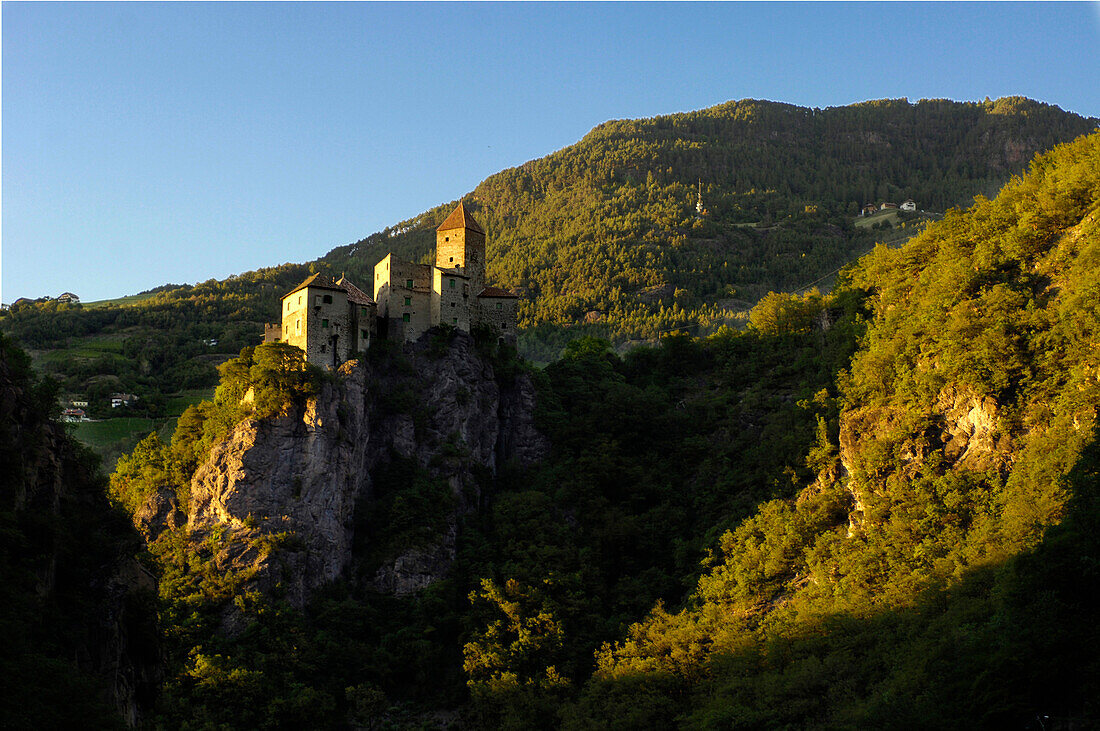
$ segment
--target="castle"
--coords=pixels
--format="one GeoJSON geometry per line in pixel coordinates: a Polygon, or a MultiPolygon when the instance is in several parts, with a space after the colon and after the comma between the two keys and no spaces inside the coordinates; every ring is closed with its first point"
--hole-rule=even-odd
{"type": "Polygon", "coordinates": [[[304,349],[308,361],[322,367],[337,367],[358,352],[366,350],[375,336],[400,342],[413,342],[432,326],[448,325],[467,332],[480,327],[488,328],[503,339],[515,342],[519,298],[509,291],[486,285],[486,233],[461,202],[436,230],[436,265],[406,262],[396,259],[391,252],[374,266],[373,299],[345,277],[337,280],[315,273],[281,298],[282,321],[265,327],[265,342],[282,341],[304,349]]]}

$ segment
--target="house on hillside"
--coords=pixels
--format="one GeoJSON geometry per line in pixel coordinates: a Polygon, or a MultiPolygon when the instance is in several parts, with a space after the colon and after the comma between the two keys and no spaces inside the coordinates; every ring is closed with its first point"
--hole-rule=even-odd
{"type": "Polygon", "coordinates": [[[916,212],[916,203],[912,199],[908,199],[901,203],[900,208],[901,211],[916,212]]]}
{"type": "Polygon", "coordinates": [[[61,421],[68,423],[77,423],[87,420],[86,413],[83,409],[77,408],[68,408],[62,411],[61,421]]]}
{"type": "Polygon", "coordinates": [[[863,216],[870,216],[876,213],[878,209],[875,204],[866,204],[863,208],[861,214],[863,216]]]}
{"type": "Polygon", "coordinates": [[[880,210],[894,210],[898,209],[898,204],[889,202],[883,202],[881,205],[880,210]]]}
{"type": "Polygon", "coordinates": [[[73,293],[69,292],[64,292],[55,299],[59,302],[72,304],[80,302],[80,298],[73,293]]]}
{"type": "Polygon", "coordinates": [[[110,396],[111,408],[119,408],[125,406],[129,406],[136,402],[138,399],[137,395],[126,393],[115,393],[110,396]]]}

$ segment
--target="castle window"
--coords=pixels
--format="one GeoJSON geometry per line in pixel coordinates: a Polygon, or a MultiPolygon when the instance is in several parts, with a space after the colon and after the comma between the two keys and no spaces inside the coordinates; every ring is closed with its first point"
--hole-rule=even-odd
{"type": "Polygon", "coordinates": [[[409,290],[413,288],[413,281],[412,279],[408,279],[407,281],[406,279],[406,286],[409,290]]]}
{"type": "Polygon", "coordinates": [[[410,313],[404,313],[402,317],[403,322],[410,322],[410,313]]]}
{"type": "Polygon", "coordinates": [[[361,330],[361,339],[365,340],[368,339],[368,334],[367,330],[361,330]]]}
{"type": "Polygon", "coordinates": [[[459,318],[455,317],[453,319],[452,317],[453,324],[457,325],[458,321],[458,319],[459,318]]]}
{"type": "Polygon", "coordinates": [[[404,305],[407,306],[411,306],[411,297],[405,297],[404,300],[404,305]]]}
{"type": "Polygon", "coordinates": [[[503,330],[507,329],[507,323],[501,323],[501,329],[503,330]]]}
{"type": "Polygon", "coordinates": [[[449,262],[453,262],[454,261],[454,257],[452,256],[450,257],[449,258],[449,262]]]}
{"type": "Polygon", "coordinates": [[[456,281],[453,279],[449,279],[449,286],[452,290],[456,288],[456,281]]]}
{"type": "Polygon", "coordinates": [[[323,303],[326,304],[331,304],[333,300],[331,295],[324,295],[323,298],[323,303]]]}
{"type": "Polygon", "coordinates": [[[300,306],[302,303],[302,297],[303,296],[299,295],[297,304],[298,303],[300,306]]]}
{"type": "Polygon", "coordinates": [[[329,326],[329,320],[327,319],[322,319],[322,328],[327,329],[329,326]]]}
{"type": "Polygon", "coordinates": [[[502,308],[502,303],[498,302],[497,304],[496,302],[496,308],[497,310],[501,310],[502,308]]]}
{"type": "Polygon", "coordinates": [[[452,308],[456,307],[456,303],[455,302],[451,302],[451,306],[452,308]]]}
{"type": "Polygon", "coordinates": [[[289,335],[289,325],[286,325],[284,328],[284,333],[285,335],[289,335]]]}
{"type": "Polygon", "coordinates": [[[367,307],[363,306],[360,309],[360,314],[363,315],[367,315],[368,311],[367,307]]]}
{"type": "Polygon", "coordinates": [[[296,320],[296,335],[300,335],[301,333],[301,320],[300,318],[296,320]]]}
{"type": "Polygon", "coordinates": [[[322,344],[320,347],[320,351],[321,353],[325,353],[326,351],[326,346],[322,344]]]}

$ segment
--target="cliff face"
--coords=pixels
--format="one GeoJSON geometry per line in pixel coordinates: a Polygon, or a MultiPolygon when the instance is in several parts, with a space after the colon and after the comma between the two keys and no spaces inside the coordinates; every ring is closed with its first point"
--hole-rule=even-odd
{"type": "Polygon", "coordinates": [[[0,693],[0,727],[64,726],[76,722],[89,725],[115,725],[115,710],[131,725],[136,725],[159,677],[159,657],[151,599],[156,589],[154,578],[133,558],[140,545],[137,535],[109,506],[91,454],[81,449],[49,415],[54,403],[53,393],[34,383],[26,357],[0,336],[0,513],[5,527],[0,546],[0,602],[5,608],[2,624],[6,647],[0,666],[10,694],[0,693]]]}
{"type": "MultiPolygon", "coordinates": [[[[263,590],[282,590],[293,605],[301,606],[316,587],[350,574],[356,551],[372,553],[371,575],[362,578],[381,590],[400,595],[416,591],[443,576],[453,559],[459,518],[477,508],[485,482],[510,459],[528,465],[545,455],[548,443],[533,427],[534,387],[525,375],[500,380],[466,333],[454,333],[444,347],[427,337],[400,354],[370,362],[346,362],[317,397],[272,419],[242,421],[225,441],[215,446],[192,480],[186,527],[199,539],[213,530],[225,530],[226,544],[218,560],[226,571],[247,571],[263,590]],[[407,487],[402,476],[446,487],[448,507],[426,535],[392,547],[371,545],[372,537],[386,532],[370,509],[380,494],[399,494],[407,487]]],[[[149,514],[173,513],[150,505],[149,514]]]]}

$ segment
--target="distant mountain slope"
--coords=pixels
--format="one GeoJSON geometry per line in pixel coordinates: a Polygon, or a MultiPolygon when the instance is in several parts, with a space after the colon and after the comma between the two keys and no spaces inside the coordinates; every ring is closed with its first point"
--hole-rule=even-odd
{"type": "MultiPolygon", "coordinates": [[[[808,284],[869,248],[878,232],[856,230],[850,225],[865,203],[915,201],[921,209],[942,212],[980,193],[992,194],[1036,153],[1095,129],[1098,122],[1020,97],[983,102],[883,100],[821,110],[756,100],[733,101],[706,110],[640,120],[611,121],[598,126],[575,145],[488,178],[465,198],[489,232],[489,278],[525,293],[521,324],[578,322],[590,311],[599,311],[610,335],[653,336],[655,330],[717,316],[712,305],[726,298],[749,304],[771,290],[787,290],[808,284]],[[705,216],[695,212],[700,190],[705,216]]],[[[321,262],[369,278],[372,265],[390,249],[411,259],[428,255],[433,245],[432,230],[454,204],[450,202],[347,247],[335,248],[321,262]]]]}
{"type": "MultiPolygon", "coordinates": [[[[770,290],[793,290],[815,283],[883,239],[904,239],[924,222],[920,214],[903,214],[904,229],[888,231],[852,226],[863,203],[914,199],[920,208],[937,212],[998,188],[1037,152],[1096,128],[1097,121],[1016,96],[987,103],[887,100],[819,110],[755,100],[735,101],[697,112],[601,124],[576,144],[486,179],[465,199],[489,234],[489,280],[522,292],[520,348],[525,355],[541,360],[555,359],[567,340],[593,333],[619,342],[681,327],[702,334],[732,320],[731,310],[745,310],[770,290]],[[705,216],[695,212],[700,190],[705,216]]],[[[347,276],[369,291],[374,264],[389,251],[414,261],[431,255],[435,229],[455,204],[449,201],[418,216],[331,252],[311,264],[284,264],[217,281],[161,290],[141,301],[118,306],[86,307],[55,303],[23,306],[0,316],[0,329],[44,357],[39,363],[61,380],[65,391],[101,399],[114,390],[138,393],[144,416],[163,416],[157,398],[187,388],[210,387],[216,380],[212,364],[261,339],[264,321],[278,318],[278,296],[313,271],[347,276]],[[121,353],[91,353],[104,345],[101,336],[117,339],[121,353]]]]}

